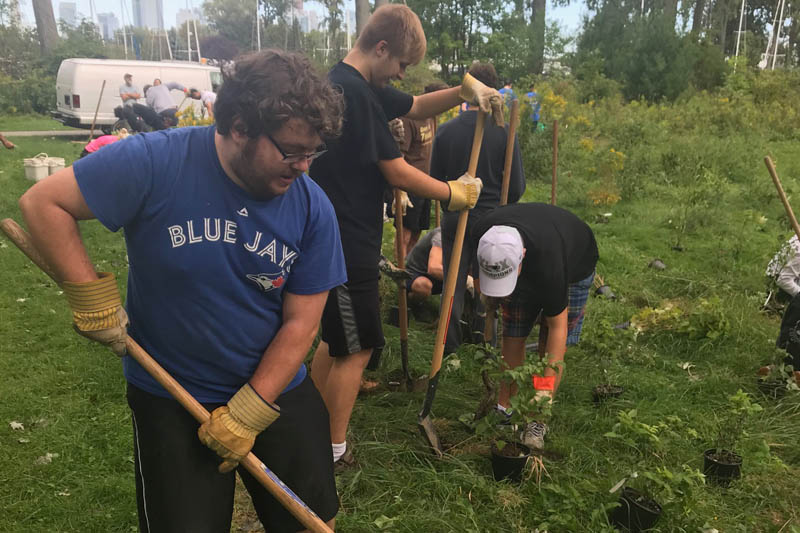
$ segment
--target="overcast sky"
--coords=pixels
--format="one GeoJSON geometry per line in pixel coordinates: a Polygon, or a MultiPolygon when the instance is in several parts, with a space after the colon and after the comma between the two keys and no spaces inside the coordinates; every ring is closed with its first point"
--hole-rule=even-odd
{"type": "MultiPolygon", "coordinates": [[[[574,33],[580,28],[580,18],[585,9],[583,2],[579,0],[566,7],[554,7],[548,1],[547,21],[557,20],[566,33],[574,33]]],[[[167,27],[175,26],[177,11],[182,8],[200,8],[203,0],[162,0],[164,11],[164,22],[167,27]]],[[[95,13],[114,12],[119,20],[124,5],[126,21],[131,20],[131,12],[132,0],[94,0],[95,13]]],[[[31,0],[20,0],[24,22],[30,25],[34,25],[34,18],[31,0]]],[[[90,0],[68,0],[76,3],[79,14],[86,18],[90,17],[90,0]]],[[[313,9],[322,14],[323,9],[320,3],[308,1],[305,9],[313,9]]],[[[59,17],[59,5],[62,0],[52,0],[54,12],[57,20],[59,17]]],[[[354,9],[354,0],[345,0],[345,6],[350,9],[354,9]]],[[[256,0],[253,0],[254,12],[256,0]]]]}

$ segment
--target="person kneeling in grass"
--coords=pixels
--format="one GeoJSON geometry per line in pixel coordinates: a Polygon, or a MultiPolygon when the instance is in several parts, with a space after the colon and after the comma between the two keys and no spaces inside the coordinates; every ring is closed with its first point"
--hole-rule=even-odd
{"type": "MultiPolygon", "coordinates": [[[[540,354],[546,354],[549,366],[542,375],[532,377],[537,400],[545,398],[551,403],[563,376],[563,368],[558,364],[563,361],[567,346],[578,342],[583,321],[585,306],[595,273],[598,251],[594,235],[589,226],[567,210],[544,203],[527,203],[499,207],[481,218],[471,235],[477,254],[479,269],[479,291],[486,297],[501,299],[503,314],[502,357],[510,369],[522,365],[525,357],[525,342],[539,314],[543,316],[539,338],[540,354]]],[[[544,419],[529,423],[520,436],[523,444],[535,449],[542,449],[547,428],[544,419]]],[[[502,418],[508,416],[509,399],[517,393],[516,388],[508,383],[500,383],[497,410],[502,418]]]]}

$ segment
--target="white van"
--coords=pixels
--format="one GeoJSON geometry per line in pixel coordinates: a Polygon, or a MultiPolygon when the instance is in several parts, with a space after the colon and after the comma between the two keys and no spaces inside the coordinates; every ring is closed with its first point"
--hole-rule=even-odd
{"type": "MultiPolygon", "coordinates": [[[[91,127],[103,81],[106,82],[96,119],[96,127],[108,130],[118,120],[113,109],[123,104],[118,89],[124,83],[124,75],[129,72],[133,77],[133,84],[143,91],[145,85],[152,85],[156,77],[164,83],[177,82],[188,88],[196,88],[200,90],[214,90],[223,82],[220,68],[191,62],[169,61],[164,62],[106,59],[71,58],[63,60],[59,68],[56,83],[57,109],[51,113],[55,119],[69,126],[89,129],[91,127]]],[[[185,99],[185,95],[179,91],[170,91],[176,104],[182,109],[189,105],[194,105],[199,113],[201,108],[199,102],[191,99],[185,99]]],[[[141,98],[138,103],[145,104],[145,99],[141,98]]]]}

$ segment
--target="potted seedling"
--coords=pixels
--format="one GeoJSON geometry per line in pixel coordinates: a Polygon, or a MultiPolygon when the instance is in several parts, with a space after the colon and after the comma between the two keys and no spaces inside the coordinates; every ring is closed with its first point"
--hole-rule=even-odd
{"type": "Polygon", "coordinates": [[[728,486],[732,480],[738,479],[741,475],[742,456],[735,451],[739,442],[745,431],[745,426],[750,417],[763,410],[760,405],[752,401],[750,395],[740,390],[728,398],[728,406],[724,417],[718,419],[719,429],[717,435],[715,446],[705,451],[703,472],[713,482],[721,486],[728,486]]]}
{"type": "Polygon", "coordinates": [[[775,356],[776,362],[762,367],[758,370],[758,379],[757,384],[760,391],[767,397],[773,399],[777,399],[784,396],[789,390],[800,390],[798,385],[793,366],[787,363],[787,352],[779,348],[775,348],[775,356]]]}
{"type": "Polygon", "coordinates": [[[600,381],[592,390],[592,397],[595,404],[600,404],[607,400],[620,397],[625,390],[621,385],[614,383],[611,374],[618,356],[618,352],[629,336],[627,330],[618,330],[612,327],[608,320],[602,319],[598,328],[592,337],[591,344],[596,352],[600,367],[601,375],[600,381]]]}
{"type": "Polygon", "coordinates": [[[602,296],[607,299],[611,300],[615,300],[616,296],[610,287],[605,282],[604,278],[598,274],[597,274],[594,279],[593,285],[595,286],[595,296],[602,296]]]}
{"type": "Polygon", "coordinates": [[[690,491],[704,482],[703,475],[697,470],[684,465],[681,471],[672,471],[666,467],[658,467],[652,471],[634,472],[621,480],[609,491],[613,493],[621,489],[617,507],[613,509],[609,515],[609,522],[618,528],[635,533],[652,528],[659,519],[664,508],[686,500],[690,491]]]}
{"type": "Polygon", "coordinates": [[[546,368],[551,367],[547,362],[540,360],[536,354],[529,354],[525,363],[513,369],[507,367],[499,357],[487,357],[484,362],[484,367],[493,382],[505,381],[517,386],[517,392],[510,399],[509,418],[501,422],[495,416],[484,416],[475,422],[476,433],[490,440],[490,445],[493,474],[496,481],[510,480],[517,483],[521,481],[523,472],[531,454],[531,450],[519,441],[520,432],[530,423],[549,416],[551,411],[551,402],[544,398],[537,398],[532,383],[533,376],[542,374],[546,368]]]}

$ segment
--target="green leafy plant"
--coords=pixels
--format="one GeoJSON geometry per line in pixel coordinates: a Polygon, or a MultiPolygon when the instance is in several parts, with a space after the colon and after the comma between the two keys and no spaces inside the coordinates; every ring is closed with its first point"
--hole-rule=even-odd
{"type": "Polygon", "coordinates": [[[636,490],[643,495],[653,500],[663,507],[667,507],[681,504],[685,507],[694,491],[705,484],[705,477],[700,470],[684,464],[680,470],[672,470],[665,466],[658,466],[654,469],[649,469],[638,472],[633,472],[627,477],[622,479],[610,492],[615,492],[626,485],[636,490]]]}
{"type": "MultiPolygon", "coordinates": [[[[480,347],[480,351],[486,354],[483,364],[483,371],[492,383],[506,382],[516,387],[517,391],[510,397],[509,414],[510,412],[509,424],[515,431],[525,427],[533,421],[539,421],[550,416],[552,408],[552,404],[547,397],[537,397],[532,381],[534,375],[543,375],[546,369],[563,369],[563,361],[553,366],[544,359],[540,359],[537,353],[528,353],[525,362],[516,368],[509,368],[500,356],[499,350],[487,344],[480,347]]],[[[496,418],[489,416],[484,416],[477,420],[474,427],[476,434],[486,437],[494,441],[498,449],[502,450],[508,443],[508,430],[498,427],[496,418]]]]}
{"type": "Polygon", "coordinates": [[[737,447],[742,437],[746,435],[746,425],[752,417],[763,410],[762,406],[752,400],[751,396],[739,389],[736,393],[728,397],[728,401],[725,409],[717,418],[718,430],[715,442],[715,447],[717,451],[717,455],[721,455],[724,451],[733,452],[737,447]]]}

